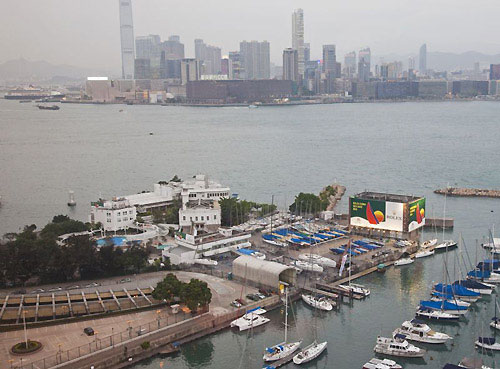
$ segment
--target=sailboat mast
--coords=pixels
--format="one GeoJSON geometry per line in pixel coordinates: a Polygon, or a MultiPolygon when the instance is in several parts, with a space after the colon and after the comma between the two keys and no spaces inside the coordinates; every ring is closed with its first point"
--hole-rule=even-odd
{"type": "Polygon", "coordinates": [[[288,289],[289,288],[285,287],[285,335],[284,342],[287,343],[287,331],[288,325],[287,321],[288,315],[288,289]]]}

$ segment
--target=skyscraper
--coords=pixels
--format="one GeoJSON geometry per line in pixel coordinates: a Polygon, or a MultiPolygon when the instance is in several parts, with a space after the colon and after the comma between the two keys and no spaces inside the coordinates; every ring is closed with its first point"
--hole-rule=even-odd
{"type": "Polygon", "coordinates": [[[299,80],[298,69],[298,51],[291,48],[288,48],[283,51],[283,80],[291,80],[296,82],[299,80]]]}
{"type": "Polygon", "coordinates": [[[160,45],[160,50],[165,52],[165,60],[177,60],[184,59],[184,45],[180,41],[180,37],[177,35],[171,35],[167,41],[163,41],[160,45]]]}
{"type": "Polygon", "coordinates": [[[303,76],[304,70],[304,60],[305,62],[304,53],[304,15],[302,9],[296,9],[292,15],[292,48],[298,51],[298,65],[299,75],[303,76]]]}
{"type": "Polygon", "coordinates": [[[351,52],[346,54],[344,58],[344,71],[347,76],[350,77],[354,76],[356,72],[356,53],[357,52],[353,51],[351,52]]]}
{"type": "Polygon", "coordinates": [[[371,52],[370,48],[367,48],[360,50],[358,54],[358,80],[365,82],[369,81],[370,77],[371,56],[371,52]]]}
{"type": "Polygon", "coordinates": [[[419,54],[419,70],[420,74],[426,74],[427,70],[427,49],[426,44],[424,44],[420,47],[419,54]]]}
{"type": "Polygon", "coordinates": [[[237,51],[232,51],[234,52],[229,52],[228,56],[232,66],[232,78],[237,79],[245,79],[245,74],[244,70],[242,54],[241,53],[237,51]]]}
{"type": "Polygon", "coordinates": [[[181,61],[181,84],[184,85],[188,82],[191,81],[196,81],[200,79],[200,74],[199,61],[195,59],[190,58],[186,58],[181,61]]]}
{"type": "Polygon", "coordinates": [[[134,42],[133,21],[131,0],[119,0],[120,29],[121,48],[122,66],[122,79],[134,79],[134,42]]]}
{"type": "Polygon", "coordinates": [[[200,39],[194,39],[195,47],[195,58],[199,61],[202,68],[202,74],[209,75],[213,75],[221,73],[221,49],[218,47],[207,45],[200,39]]]}
{"type": "Polygon", "coordinates": [[[323,72],[327,73],[334,73],[336,69],[336,46],[332,44],[330,45],[323,45],[323,52],[322,56],[323,60],[323,72]]]}
{"type": "Polygon", "coordinates": [[[310,60],[310,43],[305,43],[304,46],[304,63],[307,64],[310,60]]]}
{"type": "Polygon", "coordinates": [[[246,79],[270,79],[270,53],[269,42],[265,41],[260,42],[256,41],[247,42],[243,40],[240,44],[240,51],[242,63],[242,67],[244,70],[246,79]]]}
{"type": "Polygon", "coordinates": [[[149,35],[147,36],[139,36],[135,38],[136,59],[150,59],[150,67],[158,67],[160,62],[160,55],[161,55],[159,46],[160,44],[160,35],[149,35]]]}

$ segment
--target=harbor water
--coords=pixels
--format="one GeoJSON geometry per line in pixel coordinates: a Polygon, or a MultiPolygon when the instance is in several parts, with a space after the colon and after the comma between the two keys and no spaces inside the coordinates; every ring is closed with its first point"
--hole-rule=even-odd
{"type": "MultiPolygon", "coordinates": [[[[229,187],[242,198],[269,202],[273,194],[280,208],[290,203],[298,192],[317,192],[328,183],[339,182],[348,188],[339,206],[339,210],[347,210],[347,196],[366,190],[427,196],[427,216],[438,217],[443,215],[444,197],[434,194],[433,190],[447,185],[498,189],[500,185],[500,104],[493,102],[443,102],[348,104],[312,106],[245,108],[213,108],[62,104],[60,111],[41,111],[28,104],[0,100],[0,233],[15,231],[27,224],[42,226],[56,214],[67,214],[77,219],[86,220],[90,210],[90,201],[149,190],[156,181],[170,179],[176,174],[183,178],[199,173],[205,173],[229,187]],[[71,208],[67,206],[68,190],[74,190],[77,205],[71,208]]],[[[328,351],[306,368],[359,368],[372,357],[377,334],[387,336],[404,321],[412,318],[419,300],[428,296],[432,281],[441,282],[443,273],[443,255],[437,255],[400,268],[391,267],[385,274],[372,274],[358,281],[372,289],[372,295],[366,300],[343,305],[338,312],[324,313],[312,320],[313,311],[299,302],[294,305],[296,319],[291,318],[290,337],[303,338],[305,345],[314,338],[313,321],[317,322],[317,338],[328,341],[328,351]]],[[[261,368],[264,347],[280,342],[283,334],[282,309],[269,313],[272,322],[255,330],[252,335],[227,330],[184,346],[179,354],[168,358],[155,358],[136,366],[140,368],[261,368]]],[[[439,346],[421,345],[429,350],[424,359],[400,360],[407,369],[423,367],[440,368],[447,362],[457,363],[462,357],[480,353],[473,348],[478,335],[494,335],[488,325],[494,310],[494,295],[476,304],[463,323],[430,325],[453,336],[453,343],[439,346]]],[[[458,240],[461,234],[473,263],[476,257],[476,238],[481,242],[493,225],[500,231],[500,200],[484,198],[447,198],[446,215],[455,218],[455,230],[446,233],[446,237],[458,240]]],[[[448,256],[451,271],[458,251],[452,251],[448,256]]],[[[428,229],[424,238],[435,238],[436,232],[428,229]]],[[[492,366],[495,356],[485,356],[486,363],[492,366]]]]}

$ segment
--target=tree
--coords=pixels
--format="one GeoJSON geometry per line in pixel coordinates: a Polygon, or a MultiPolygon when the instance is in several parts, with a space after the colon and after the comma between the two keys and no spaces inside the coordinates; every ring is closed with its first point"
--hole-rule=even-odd
{"type": "Polygon", "coordinates": [[[132,271],[135,273],[139,273],[141,269],[146,265],[147,261],[147,253],[142,247],[134,245],[130,249],[123,253],[121,258],[124,268],[132,271]]]}
{"type": "Polygon", "coordinates": [[[178,280],[176,276],[172,273],[168,273],[163,280],[157,283],[157,285],[152,293],[154,299],[162,301],[162,300],[171,301],[176,297],[180,297],[182,288],[184,283],[178,280]]]}
{"type": "Polygon", "coordinates": [[[290,205],[289,210],[294,213],[299,214],[315,214],[320,211],[325,210],[328,204],[328,202],[323,201],[317,196],[311,193],[301,193],[295,197],[295,201],[290,205]]]}
{"type": "Polygon", "coordinates": [[[190,282],[184,285],[181,292],[181,300],[185,302],[188,308],[192,311],[196,311],[200,306],[202,307],[206,306],[211,302],[212,294],[206,282],[201,281],[193,278],[190,282]]]}

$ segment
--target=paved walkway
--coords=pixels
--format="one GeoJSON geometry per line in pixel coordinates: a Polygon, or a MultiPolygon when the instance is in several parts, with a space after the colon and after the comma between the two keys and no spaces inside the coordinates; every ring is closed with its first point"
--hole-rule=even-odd
{"type": "MultiPolygon", "coordinates": [[[[11,367],[9,360],[14,360],[14,364],[19,364],[22,357],[24,363],[41,360],[45,357],[57,354],[59,350],[64,351],[77,346],[95,343],[96,339],[101,339],[120,332],[126,337],[129,326],[133,327],[133,332],[137,331],[140,325],[157,324],[158,315],[157,310],[144,311],[95,319],[28,329],[28,339],[40,341],[44,347],[39,352],[21,357],[10,354],[10,348],[16,343],[24,340],[24,330],[0,333],[0,369],[6,369],[11,367]],[[97,332],[97,336],[88,336],[83,333],[84,327],[91,327],[97,332]]],[[[203,274],[186,272],[175,272],[179,279],[187,282],[193,277],[207,282],[212,292],[212,301],[210,305],[210,310],[213,314],[217,315],[236,310],[229,305],[235,298],[239,298],[243,287],[238,283],[203,274]]],[[[152,275],[140,275],[137,282],[140,287],[154,285],[167,273],[163,272],[152,275]]],[[[167,318],[169,322],[180,321],[184,313],[180,312],[177,316],[170,314],[170,308],[165,307],[159,310],[159,316],[163,323],[167,318]]],[[[255,293],[255,289],[247,287],[247,293],[255,293]]]]}

